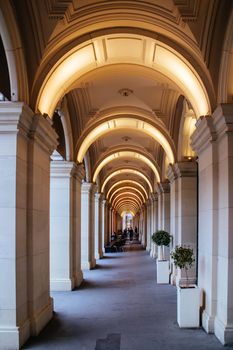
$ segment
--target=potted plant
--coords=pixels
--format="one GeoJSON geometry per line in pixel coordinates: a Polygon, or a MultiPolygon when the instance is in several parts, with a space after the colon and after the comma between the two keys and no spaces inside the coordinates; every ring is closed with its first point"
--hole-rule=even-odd
{"type": "Polygon", "coordinates": [[[189,284],[188,271],[192,266],[195,260],[193,251],[190,247],[184,246],[176,246],[175,250],[171,254],[174,264],[177,268],[184,269],[185,273],[185,284],[177,285],[177,322],[181,328],[186,327],[199,327],[199,320],[200,298],[200,293],[199,288],[195,285],[189,284]]]}
{"type": "Polygon", "coordinates": [[[169,233],[163,230],[159,230],[154,233],[153,233],[152,237],[152,241],[160,248],[158,251],[158,260],[166,260],[165,257],[164,247],[167,246],[169,246],[171,239],[171,237],[169,233]]]}
{"type": "Polygon", "coordinates": [[[157,283],[169,283],[170,268],[169,267],[169,261],[165,259],[165,255],[164,248],[165,246],[169,246],[171,239],[171,237],[169,233],[163,230],[157,230],[152,236],[152,240],[158,247],[157,271],[157,283]]]}

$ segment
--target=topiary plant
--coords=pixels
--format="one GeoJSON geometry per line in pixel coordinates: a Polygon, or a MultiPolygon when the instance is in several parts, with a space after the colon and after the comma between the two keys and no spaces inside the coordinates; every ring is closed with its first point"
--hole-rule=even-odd
{"type": "Polygon", "coordinates": [[[181,269],[183,269],[185,270],[186,278],[186,288],[188,285],[188,269],[192,267],[193,263],[195,260],[193,251],[194,250],[189,247],[183,246],[176,246],[175,250],[172,252],[171,253],[171,258],[173,259],[175,266],[181,269]]]}
{"type": "Polygon", "coordinates": [[[169,233],[163,230],[159,230],[154,233],[153,232],[152,238],[153,242],[157,244],[159,246],[169,246],[171,239],[171,237],[169,233]]]}
{"type": "Polygon", "coordinates": [[[160,247],[162,247],[160,251],[160,255],[158,260],[165,260],[164,253],[164,246],[169,246],[171,239],[171,237],[169,233],[163,230],[159,230],[154,233],[153,234],[151,238],[152,238],[152,241],[160,247]]]}

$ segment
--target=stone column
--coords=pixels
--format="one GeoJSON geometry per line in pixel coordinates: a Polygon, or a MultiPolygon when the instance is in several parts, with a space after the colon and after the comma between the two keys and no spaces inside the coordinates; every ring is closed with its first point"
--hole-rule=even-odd
{"type": "Polygon", "coordinates": [[[122,227],[122,218],[118,212],[116,215],[117,229],[117,231],[120,230],[124,229],[122,227]]]}
{"type": "Polygon", "coordinates": [[[28,137],[33,114],[30,110],[21,103],[3,102],[0,106],[0,194],[0,267],[1,271],[0,276],[0,345],[1,349],[19,349],[30,335],[30,317],[28,307],[28,285],[27,262],[28,258],[27,247],[27,202],[28,180],[27,176],[28,170],[28,145],[29,141],[28,137]]]}
{"type": "Polygon", "coordinates": [[[111,232],[112,234],[115,230],[115,211],[112,207],[111,214],[111,232]]]}
{"type": "Polygon", "coordinates": [[[83,168],[72,162],[64,161],[62,157],[57,154],[52,157],[50,180],[51,178],[50,197],[50,289],[54,291],[63,291],[72,290],[76,285],[81,283],[82,278],[81,268],[78,272],[74,262],[81,257],[75,257],[77,251],[74,249],[76,239],[78,240],[80,246],[80,229],[76,231],[75,222],[76,213],[75,212],[75,202],[81,200],[80,195],[78,198],[75,189],[75,183],[76,181],[75,174],[80,171],[83,176],[83,168]]]}
{"type": "Polygon", "coordinates": [[[102,240],[103,236],[102,231],[103,226],[104,226],[102,222],[102,196],[104,196],[100,193],[96,193],[95,196],[95,259],[99,259],[103,257],[103,244],[102,240]]]}
{"type": "Polygon", "coordinates": [[[142,227],[142,243],[141,241],[143,248],[145,248],[146,250],[147,244],[147,208],[145,204],[144,204],[142,208],[143,212],[142,227]]]}
{"type": "MultiPolygon", "coordinates": [[[[188,246],[193,249],[195,257],[196,256],[197,244],[197,166],[196,162],[180,162],[175,165],[175,170],[177,175],[178,187],[178,245],[184,245],[188,246]]],[[[196,264],[193,264],[193,266],[189,271],[189,282],[195,284],[196,282],[196,264]]],[[[177,275],[180,282],[181,283],[185,281],[185,275],[184,271],[179,269],[177,275]]]]}
{"type": "Polygon", "coordinates": [[[163,225],[163,201],[162,190],[160,186],[159,185],[161,184],[158,184],[158,218],[157,222],[158,226],[158,230],[161,230],[163,225]]]}
{"type": "Polygon", "coordinates": [[[49,270],[50,266],[49,255],[50,225],[50,156],[57,145],[57,135],[52,127],[52,120],[39,115],[34,115],[30,133],[29,150],[28,195],[28,240],[27,238],[28,248],[28,302],[31,324],[31,335],[37,335],[52,317],[53,313],[53,304],[50,295],[50,275],[49,270]]]}
{"type": "Polygon", "coordinates": [[[147,232],[147,242],[146,249],[149,253],[150,252],[151,246],[151,201],[149,198],[146,204],[147,210],[146,220],[147,224],[146,234],[147,232]]]}
{"type": "Polygon", "coordinates": [[[215,334],[222,343],[223,344],[233,344],[233,104],[223,104],[217,108],[213,115],[213,121],[217,136],[218,158],[218,238],[217,242],[218,246],[217,273],[217,306],[215,322],[215,334]]]}
{"type": "MultiPolygon", "coordinates": [[[[170,182],[170,232],[172,239],[172,241],[170,245],[170,251],[174,249],[178,244],[178,186],[177,175],[172,165],[168,166],[168,171],[167,176],[170,182]]],[[[177,270],[174,264],[171,261],[171,284],[175,285],[176,283],[177,270]]]]}
{"type": "Polygon", "coordinates": [[[203,117],[199,119],[196,130],[192,137],[192,145],[198,155],[199,161],[199,245],[199,258],[198,281],[199,286],[204,290],[205,296],[205,309],[202,316],[203,326],[207,332],[213,332],[223,344],[231,344],[233,341],[233,298],[232,292],[233,288],[233,236],[232,232],[233,222],[233,180],[233,150],[233,104],[222,104],[217,108],[212,117],[203,117]]]}
{"type": "MultiPolygon", "coordinates": [[[[175,245],[186,245],[193,249],[195,255],[196,255],[197,243],[197,165],[195,161],[187,162],[180,162],[173,165],[173,173],[176,175],[171,176],[172,170],[169,175],[172,181],[171,190],[173,203],[171,203],[172,210],[178,210],[172,220],[178,221],[170,227],[176,229],[174,241],[175,241],[175,245]]],[[[195,263],[189,271],[189,282],[196,284],[196,265],[195,263]]],[[[185,279],[185,272],[178,269],[176,274],[177,278],[176,284],[184,283],[185,279]]]]}
{"type": "Polygon", "coordinates": [[[102,201],[102,212],[101,210],[102,214],[102,248],[103,252],[105,251],[105,247],[107,244],[107,235],[106,218],[106,205],[107,207],[106,201],[104,198],[102,201]]]}
{"type": "Polygon", "coordinates": [[[74,283],[75,287],[79,286],[83,280],[83,274],[81,268],[81,186],[85,175],[85,171],[82,165],[80,164],[81,165],[76,165],[73,170],[74,188],[74,225],[73,246],[73,250],[74,262],[73,266],[74,270],[73,272],[75,284],[74,283]]]}
{"type": "Polygon", "coordinates": [[[93,183],[83,182],[81,188],[81,263],[82,269],[90,269],[94,268],[96,264],[95,255],[95,250],[94,221],[94,197],[95,187],[93,183]]]}
{"type": "Polygon", "coordinates": [[[108,241],[111,241],[112,229],[112,212],[113,208],[112,208],[109,203],[108,208],[108,241]]]}
{"type": "Polygon", "coordinates": [[[162,229],[170,233],[170,184],[167,182],[165,182],[160,184],[162,188],[163,207],[162,210],[162,229]]]}
{"type": "Polygon", "coordinates": [[[196,130],[192,136],[192,146],[198,156],[199,194],[198,232],[198,286],[203,289],[206,296],[205,299],[205,309],[202,315],[202,324],[205,330],[209,333],[214,332],[214,324],[216,312],[217,300],[217,278],[216,274],[217,270],[217,250],[218,216],[217,210],[218,190],[217,153],[216,136],[212,117],[207,116],[199,119],[196,130]]]}

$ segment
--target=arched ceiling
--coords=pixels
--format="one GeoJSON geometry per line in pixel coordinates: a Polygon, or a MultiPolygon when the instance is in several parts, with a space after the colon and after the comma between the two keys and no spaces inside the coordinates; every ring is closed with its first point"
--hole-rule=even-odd
{"type": "MultiPolygon", "coordinates": [[[[213,44],[221,41],[212,40],[213,23],[219,23],[216,9],[223,11],[222,1],[207,2],[194,0],[188,1],[167,0],[109,1],[102,0],[76,1],[47,0],[43,2],[27,1],[27,6],[22,6],[17,1],[11,0],[20,17],[16,18],[21,29],[22,41],[18,40],[26,53],[27,70],[30,106],[37,111],[52,117],[56,111],[61,117],[65,140],[67,159],[80,163],[84,161],[89,181],[97,182],[99,191],[103,191],[106,198],[115,205],[120,214],[126,210],[135,214],[142,204],[157,188],[157,182],[166,180],[166,165],[176,162],[181,118],[183,111],[178,101],[185,100],[193,117],[192,126],[201,115],[210,113],[215,103],[214,81],[216,82],[216,70],[211,62],[210,48],[207,44],[209,35],[213,44]],[[30,17],[38,19],[29,22],[30,17]],[[135,202],[136,195],[141,199],[135,202]],[[36,55],[30,55],[31,49],[36,55]],[[208,71],[207,61],[211,67],[208,71]]],[[[26,86],[26,78],[25,69],[21,69],[23,80],[22,86],[26,86]]],[[[12,30],[16,30],[16,23],[12,30]]]]}

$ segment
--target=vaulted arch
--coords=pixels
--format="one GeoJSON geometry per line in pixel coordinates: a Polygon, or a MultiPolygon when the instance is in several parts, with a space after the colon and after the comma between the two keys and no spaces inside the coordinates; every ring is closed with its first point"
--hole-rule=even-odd
{"type": "Polygon", "coordinates": [[[134,192],[126,191],[128,192],[121,193],[116,195],[112,201],[111,204],[114,206],[115,203],[117,203],[117,200],[121,198],[127,199],[128,198],[137,200],[141,205],[143,202],[143,201],[138,195],[133,193],[134,192]]]}
{"type": "Polygon", "coordinates": [[[101,187],[101,192],[104,192],[105,187],[108,181],[112,178],[120,174],[133,174],[138,176],[144,180],[147,184],[149,186],[150,192],[153,192],[153,188],[151,183],[147,176],[142,172],[138,170],[136,170],[132,168],[122,168],[124,169],[119,169],[114,171],[107,176],[104,180],[101,187]]]}
{"type": "Polygon", "coordinates": [[[135,192],[140,195],[141,198],[145,203],[146,199],[143,193],[138,188],[131,186],[123,186],[118,188],[111,194],[111,195],[109,199],[110,203],[112,199],[113,199],[114,195],[121,191],[131,190],[131,192],[135,192]]]}
{"type": "Polygon", "coordinates": [[[111,192],[115,187],[119,186],[123,186],[128,184],[133,185],[139,188],[144,192],[146,200],[148,197],[148,196],[147,192],[143,186],[138,182],[133,180],[120,180],[118,181],[111,185],[111,186],[108,191],[106,195],[107,200],[111,192]]]}
{"type": "Polygon", "coordinates": [[[148,115],[148,111],[133,107],[119,107],[103,112],[94,123],[92,123],[85,129],[80,138],[77,146],[78,152],[77,157],[77,161],[81,163],[85,154],[92,143],[101,137],[111,132],[118,130],[126,130],[131,129],[151,137],[162,146],[168,158],[169,162],[173,164],[175,160],[175,152],[173,143],[168,133],[165,128],[161,126],[161,124],[156,121],[152,121],[152,115],[148,115]]]}
{"type": "Polygon", "coordinates": [[[111,153],[108,155],[104,154],[99,161],[94,170],[93,175],[92,181],[95,182],[98,175],[102,168],[110,162],[114,161],[114,160],[122,158],[126,158],[129,159],[129,158],[141,161],[147,165],[151,168],[155,175],[157,183],[158,182],[160,182],[160,175],[158,170],[154,162],[147,156],[146,156],[141,152],[129,150],[120,150],[117,152],[111,153]]]}
{"type": "Polygon", "coordinates": [[[153,70],[158,71],[169,77],[186,96],[190,100],[197,117],[210,113],[210,105],[204,84],[194,67],[179,53],[164,43],[145,36],[134,34],[112,34],[108,36],[100,36],[90,40],[86,40],[69,51],[55,63],[45,78],[39,92],[36,107],[41,113],[45,113],[51,116],[58,102],[71,88],[74,83],[84,74],[97,68],[123,62],[140,65],[151,68],[153,75],[153,70]],[[145,46],[147,49],[146,60],[143,51],[145,46]]]}

